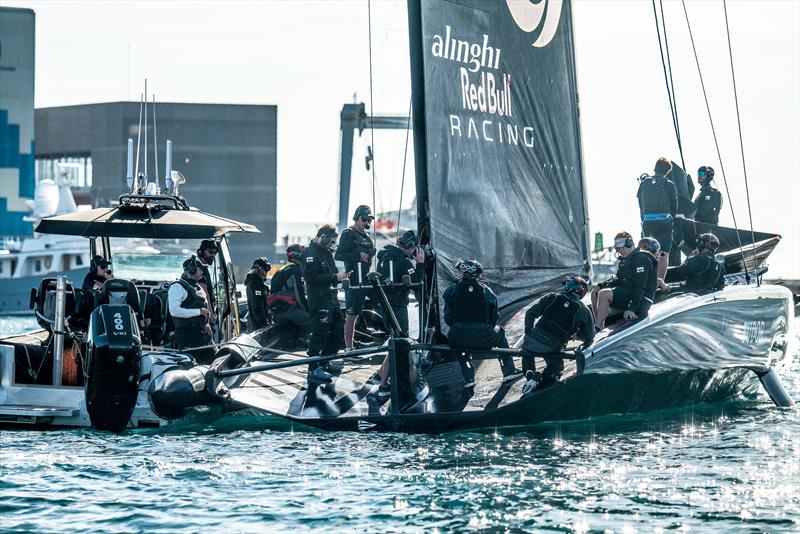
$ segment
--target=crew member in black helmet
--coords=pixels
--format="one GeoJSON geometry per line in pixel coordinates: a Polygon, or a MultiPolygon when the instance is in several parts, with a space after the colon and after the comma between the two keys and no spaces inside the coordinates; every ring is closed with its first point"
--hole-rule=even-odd
{"type": "Polygon", "coordinates": [[[276,324],[291,323],[298,327],[300,337],[299,341],[307,343],[307,338],[311,331],[312,323],[302,273],[302,262],[304,251],[304,246],[297,244],[291,244],[286,251],[288,262],[274,274],[271,280],[271,292],[268,302],[276,324]]]}
{"type": "Polygon", "coordinates": [[[247,332],[250,333],[267,326],[269,317],[269,312],[267,304],[267,300],[269,295],[269,288],[265,282],[267,275],[271,269],[271,265],[265,257],[259,257],[253,261],[252,269],[247,273],[245,281],[246,293],[248,306],[247,327],[247,332]]]}
{"type": "Polygon", "coordinates": [[[111,267],[111,262],[99,255],[95,255],[90,262],[89,271],[85,277],[82,284],[82,289],[85,291],[97,290],[101,288],[105,281],[113,278],[111,267]]]}
{"type": "Polygon", "coordinates": [[[698,236],[695,249],[690,257],[681,265],[675,268],[674,272],[677,277],[682,278],[686,281],[680,286],[680,290],[694,293],[703,294],[722,290],[725,285],[725,268],[715,257],[715,253],[720,244],[718,238],[711,232],[698,236]]]}
{"type": "Polygon", "coordinates": [[[210,348],[212,331],[208,321],[212,314],[204,288],[199,283],[203,276],[203,271],[197,258],[193,256],[183,262],[183,273],[180,279],[169,286],[168,295],[168,305],[175,327],[175,347],[180,350],[203,348],[195,350],[189,350],[200,363],[209,363],[213,358],[214,350],[210,348]]]}
{"type": "Polygon", "coordinates": [[[638,249],[630,233],[620,232],[615,236],[614,247],[620,259],[616,277],[599,284],[592,289],[592,302],[595,313],[595,326],[597,330],[603,330],[607,316],[614,313],[623,313],[624,320],[633,320],[646,317],[653,300],[648,296],[650,291],[654,292],[657,282],[655,267],[648,252],[638,249]]]}
{"type": "MultiPolygon", "coordinates": [[[[458,260],[455,266],[456,283],[447,288],[443,294],[444,306],[444,321],[449,326],[448,339],[450,347],[477,350],[487,350],[493,348],[508,348],[508,342],[503,328],[497,324],[498,318],[498,302],[496,296],[489,287],[480,282],[483,267],[475,260],[458,260]]],[[[520,377],[522,373],[516,369],[511,355],[503,355],[499,357],[504,382],[520,377]]],[[[474,385],[474,370],[463,365],[465,373],[466,388],[474,385]]]]}
{"type": "Polygon", "coordinates": [[[715,172],[713,168],[709,166],[701,166],[697,172],[697,180],[701,187],[698,196],[694,199],[694,204],[696,208],[695,217],[695,221],[700,222],[718,225],[719,213],[722,207],[722,197],[720,192],[710,184],[713,180],[715,172]]]}
{"type": "Polygon", "coordinates": [[[369,285],[366,277],[370,270],[371,261],[376,251],[373,243],[367,231],[374,217],[369,206],[361,205],[356,208],[353,217],[353,224],[342,232],[340,242],[335,254],[335,260],[344,262],[345,271],[350,272],[350,282],[351,288],[345,291],[345,299],[346,317],[344,329],[344,341],[346,350],[352,350],[356,318],[363,308],[369,289],[359,287],[369,285]]]}
{"type": "MultiPolygon", "coordinates": [[[[343,329],[344,321],[337,297],[337,285],[349,277],[347,272],[338,272],[332,252],[336,250],[338,234],[334,226],[325,225],[319,229],[315,238],[304,252],[303,271],[307,292],[308,303],[313,322],[309,346],[308,357],[337,353],[343,345],[344,334],[343,329]]],[[[329,363],[325,364],[311,363],[309,367],[308,380],[313,383],[331,383],[333,376],[342,372],[342,366],[329,363]]]]}
{"type": "MultiPolygon", "coordinates": [[[[377,270],[389,284],[384,289],[388,301],[400,327],[405,335],[409,335],[409,320],[408,309],[410,288],[403,285],[403,277],[409,276],[411,283],[418,283],[422,278],[424,270],[425,255],[423,249],[418,246],[418,238],[414,231],[408,230],[398,237],[396,245],[386,245],[377,254],[377,270]]],[[[378,397],[386,397],[391,393],[388,384],[389,375],[388,358],[384,362],[379,371],[381,382],[378,392],[378,397]]],[[[393,330],[388,314],[380,304],[381,314],[388,332],[393,330]]],[[[414,291],[419,297],[419,286],[414,291]]]]}
{"type": "MultiPolygon", "coordinates": [[[[537,381],[539,386],[558,381],[564,369],[563,359],[547,355],[561,352],[569,340],[576,335],[582,340],[584,349],[593,343],[595,331],[592,313],[581,300],[588,290],[588,282],[581,277],[573,276],[563,281],[562,291],[547,294],[527,310],[525,317],[525,334],[522,350],[522,367],[527,379],[537,381]],[[536,380],[535,355],[542,355],[546,365],[539,380],[536,380]]],[[[536,384],[528,383],[526,388],[529,392],[536,384]]]]}
{"type": "Polygon", "coordinates": [[[666,178],[672,167],[671,162],[666,158],[662,157],[657,160],[654,169],[654,175],[642,178],[637,194],[640,210],[642,225],[642,236],[647,237],[653,237],[659,241],[661,248],[658,264],[658,278],[664,279],[667,270],[673,239],[673,220],[676,214],[678,198],[675,184],[666,178]]]}

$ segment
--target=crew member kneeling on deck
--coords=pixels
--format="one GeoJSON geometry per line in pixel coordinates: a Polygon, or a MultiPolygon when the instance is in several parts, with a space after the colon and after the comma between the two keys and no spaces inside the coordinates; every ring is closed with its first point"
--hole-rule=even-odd
{"type": "Polygon", "coordinates": [[[193,349],[199,347],[204,348],[196,350],[186,350],[193,354],[199,363],[210,363],[215,351],[210,347],[212,331],[208,321],[212,314],[210,310],[208,298],[203,287],[199,282],[203,277],[203,271],[196,257],[192,257],[183,263],[183,273],[180,279],[169,286],[168,295],[168,305],[175,327],[175,347],[180,350],[193,349]]]}
{"type": "Polygon", "coordinates": [[[113,278],[111,268],[111,262],[99,255],[95,255],[90,262],[89,271],[85,277],[82,284],[82,290],[86,291],[99,290],[105,282],[105,281],[113,278]]]}
{"type": "MultiPolygon", "coordinates": [[[[325,225],[319,229],[315,238],[305,250],[303,266],[303,275],[306,284],[309,307],[313,322],[308,353],[309,357],[333,354],[343,347],[344,331],[344,321],[338,300],[336,286],[348,277],[348,272],[338,272],[332,253],[336,248],[338,233],[333,225],[325,225]]],[[[313,363],[309,365],[308,381],[318,383],[330,383],[334,375],[341,373],[343,366],[330,363],[321,364],[313,363]]]]}
{"type": "Polygon", "coordinates": [[[673,220],[676,214],[678,200],[676,187],[674,183],[666,178],[672,167],[671,162],[666,158],[662,157],[657,160],[654,169],[654,176],[647,177],[641,180],[637,195],[641,216],[643,237],[653,237],[659,241],[661,248],[658,269],[658,278],[664,279],[668,267],[669,257],[673,241],[673,220]]]}
{"type": "Polygon", "coordinates": [[[546,366],[539,381],[540,385],[554,382],[559,379],[564,369],[563,359],[546,355],[561,352],[569,340],[576,335],[583,341],[583,349],[592,344],[595,330],[591,311],[580,300],[588,290],[588,282],[582,278],[577,276],[564,279],[562,291],[551,293],[544,296],[527,311],[525,317],[525,335],[523,344],[522,367],[528,379],[535,379],[535,355],[542,355],[546,366]]]}
{"type": "MultiPolygon", "coordinates": [[[[405,335],[409,335],[409,318],[408,311],[410,287],[403,286],[403,278],[409,275],[411,283],[418,283],[422,278],[424,268],[425,256],[423,249],[418,247],[418,238],[414,231],[408,230],[397,238],[397,245],[386,245],[377,255],[378,262],[377,270],[390,285],[384,288],[387,299],[400,328],[405,335]]],[[[385,397],[390,395],[390,389],[388,383],[389,378],[388,357],[383,363],[378,373],[381,381],[377,397],[385,397]]],[[[388,331],[392,331],[393,327],[387,311],[381,306],[381,315],[388,331]]],[[[413,289],[419,297],[419,287],[413,289]]]]}
{"type": "Polygon", "coordinates": [[[715,253],[720,244],[718,239],[714,234],[706,233],[697,237],[696,248],[692,255],[681,265],[675,268],[675,274],[685,280],[678,290],[702,294],[723,290],[725,284],[725,268],[715,257],[715,253]]]}
{"type": "Polygon", "coordinates": [[[248,306],[247,327],[248,333],[266,327],[268,323],[268,312],[267,301],[269,294],[269,289],[265,282],[268,273],[272,266],[265,257],[261,257],[254,260],[251,270],[247,274],[245,281],[246,293],[248,306]]]}
{"type": "MultiPolygon", "coordinates": [[[[444,303],[444,320],[449,327],[448,338],[449,344],[452,348],[479,350],[488,350],[492,348],[509,348],[503,327],[497,325],[498,315],[498,303],[497,298],[490,288],[480,282],[483,267],[475,260],[458,260],[455,266],[455,274],[457,282],[446,289],[443,295],[444,303]]],[[[500,362],[504,382],[517,378],[522,374],[514,366],[513,358],[509,355],[503,355],[498,358],[500,362]]],[[[467,387],[474,385],[474,371],[462,363],[467,387]]]]}
{"type": "Polygon", "coordinates": [[[295,325],[298,330],[298,342],[307,344],[312,325],[312,320],[306,295],[302,272],[302,260],[304,252],[304,246],[297,244],[291,244],[286,251],[288,262],[274,274],[271,280],[271,292],[268,301],[274,320],[277,325],[288,323],[295,325]]]}
{"type": "Polygon", "coordinates": [[[652,302],[647,293],[657,282],[657,273],[649,254],[636,247],[631,234],[622,231],[615,236],[614,247],[620,259],[616,277],[597,285],[592,291],[592,302],[595,313],[595,324],[597,331],[604,328],[606,319],[610,313],[623,313],[624,320],[632,320],[646,317],[652,302]]]}
{"type": "Polygon", "coordinates": [[[345,271],[350,273],[350,288],[345,291],[345,298],[346,318],[344,328],[344,341],[346,350],[352,350],[354,341],[355,323],[357,316],[361,313],[366,298],[371,290],[367,287],[361,288],[367,284],[366,276],[370,270],[371,261],[376,251],[372,240],[367,232],[374,217],[369,206],[361,205],[356,208],[353,217],[354,224],[342,232],[340,243],[335,253],[335,260],[344,262],[345,271]]]}

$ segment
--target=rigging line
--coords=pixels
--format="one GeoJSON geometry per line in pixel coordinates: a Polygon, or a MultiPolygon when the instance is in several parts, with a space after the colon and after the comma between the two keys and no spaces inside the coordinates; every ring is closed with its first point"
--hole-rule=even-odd
{"type": "MultiPolygon", "coordinates": [[[[370,116],[370,129],[372,145],[372,160],[371,164],[372,184],[372,203],[373,209],[377,209],[376,204],[375,171],[375,148],[374,121],[373,76],[372,43],[371,5],[371,0],[367,0],[368,14],[369,68],[370,116]]],[[[372,228],[372,235],[373,247],[375,243],[375,226],[373,223],[372,228]]],[[[373,256],[373,261],[376,259],[373,256]]]]}
{"type": "Polygon", "coordinates": [[[670,75],[668,75],[666,62],[664,54],[664,46],[661,39],[661,29],[659,26],[659,19],[655,0],[652,0],[653,9],[661,58],[665,82],[665,86],[667,91],[673,125],[675,132],[679,149],[683,161],[679,130],[677,124],[676,112],[672,93],[670,87],[670,75]]]}
{"type": "Polygon", "coordinates": [[[680,132],[679,115],[677,108],[677,101],[674,86],[674,79],[671,67],[671,61],[664,13],[663,8],[663,0],[659,0],[661,15],[661,20],[664,36],[664,40],[667,62],[669,73],[669,82],[671,89],[674,125],[676,132],[678,146],[684,173],[686,172],[686,166],[682,146],[682,141],[680,132]]]}
{"type": "Polygon", "coordinates": [[[400,196],[398,208],[397,229],[398,237],[400,234],[400,226],[402,210],[402,206],[404,191],[404,186],[405,180],[409,138],[410,134],[410,124],[412,108],[412,100],[410,100],[409,107],[406,130],[406,136],[405,141],[403,162],[401,183],[400,196]]]}
{"type": "MultiPolygon", "coordinates": [[[[732,79],[733,83],[733,88],[736,110],[738,131],[742,161],[748,211],[752,245],[754,257],[756,253],[755,240],[748,181],[746,168],[745,155],[743,145],[743,141],[737,90],[732,53],[732,48],[731,44],[727,10],[727,1],[723,0],[723,4],[725,16],[726,29],[732,79]]],[[[758,284],[760,287],[760,279],[758,279],[758,284]]]]}
{"type": "Polygon", "coordinates": [[[695,44],[686,6],[685,0],[682,0],[682,4],[688,29],[703,93],[708,116],[710,123],[713,137],[722,175],[726,190],[726,195],[730,206],[740,252],[745,273],[745,278],[748,284],[750,281],[750,277],[746,262],[742,243],[729,188],[720,151],[715,128],[713,121],[709,103],[695,44]]]}
{"type": "Polygon", "coordinates": [[[153,113],[154,144],[154,154],[155,172],[156,194],[160,194],[159,176],[158,159],[158,151],[157,132],[156,111],[156,107],[155,94],[152,95],[153,113]]]}

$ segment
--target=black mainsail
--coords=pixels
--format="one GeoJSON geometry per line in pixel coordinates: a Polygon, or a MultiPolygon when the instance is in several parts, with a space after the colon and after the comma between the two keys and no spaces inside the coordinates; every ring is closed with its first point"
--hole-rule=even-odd
{"type": "Polygon", "coordinates": [[[484,278],[497,294],[502,307],[551,289],[564,275],[589,272],[588,219],[582,162],[571,9],[569,1],[547,0],[537,3],[513,0],[490,2],[477,0],[409,1],[409,18],[419,226],[423,242],[431,242],[436,252],[436,281],[439,296],[452,279],[452,265],[457,258],[475,258],[484,265],[484,278]]]}

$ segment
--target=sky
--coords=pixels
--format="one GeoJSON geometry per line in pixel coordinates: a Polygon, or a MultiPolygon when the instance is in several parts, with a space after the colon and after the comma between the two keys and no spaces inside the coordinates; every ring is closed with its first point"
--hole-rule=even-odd
{"type": "MultiPolygon", "coordinates": [[[[158,101],[210,103],[273,104],[278,106],[278,221],[335,222],[337,212],[339,151],[339,113],[343,104],[360,100],[377,114],[407,114],[410,92],[406,2],[393,0],[200,2],[194,1],[5,1],[4,6],[33,8],[36,13],[36,107],[44,107],[139,99],[145,76],[158,101]]],[[[748,178],[754,229],[784,235],[771,259],[769,277],[800,278],[800,0],[732,0],[727,3],[746,164],[742,165],[722,1],[691,0],[686,3],[719,142],[722,166],[716,152],[681,2],[666,0],[664,7],[686,165],[693,176],[700,164],[717,168],[717,184],[726,197],[720,224],[733,227],[732,212],[720,170],[724,168],[738,225],[749,229],[744,170],[748,178]]],[[[585,176],[589,198],[590,227],[609,238],[621,228],[638,233],[637,180],[662,154],[679,161],[662,71],[651,1],[575,0],[573,6],[585,176]]],[[[390,131],[355,140],[352,206],[372,201],[372,177],[362,164],[367,143],[374,148],[377,210],[398,209],[404,162],[406,167],[403,207],[413,202],[413,151],[404,131],[390,131]]]]}

